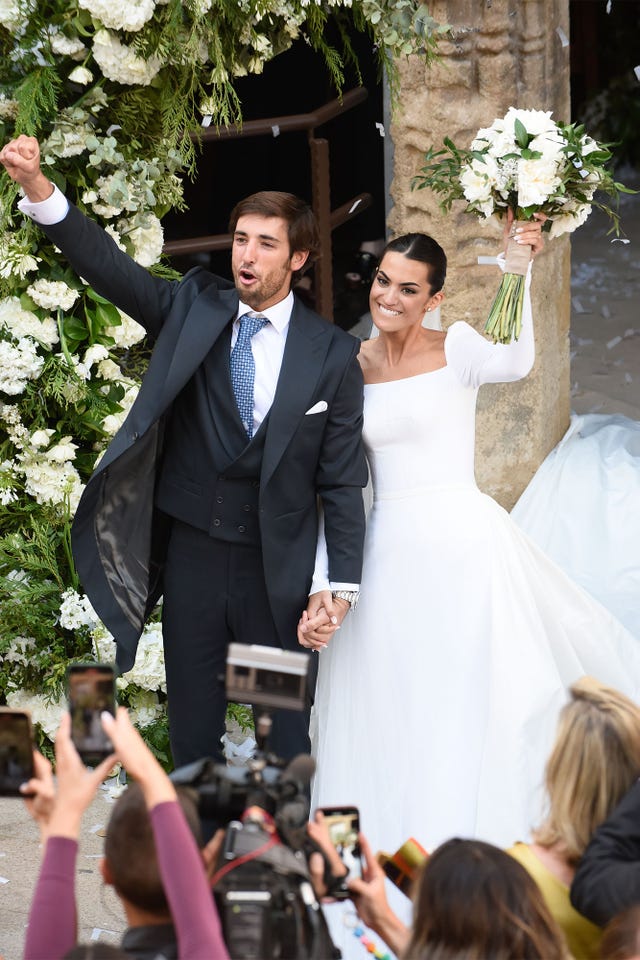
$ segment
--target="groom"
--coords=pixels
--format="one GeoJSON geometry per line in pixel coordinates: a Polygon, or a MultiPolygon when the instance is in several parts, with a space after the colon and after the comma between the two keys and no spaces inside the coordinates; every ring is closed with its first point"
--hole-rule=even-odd
{"type": "MultiPolygon", "coordinates": [[[[313,613],[323,605],[339,624],[358,594],[364,533],[362,498],[366,469],[361,439],[363,389],[356,340],[309,310],[291,293],[292,278],[317,256],[317,227],[310,208],[290,193],[258,192],[237,204],[231,216],[233,285],[197,266],[178,282],[153,276],[119,249],[110,236],[65,199],[41,171],[38,142],[22,135],[1,150],[0,161],[25,193],[19,208],[39,224],[85,281],[146,328],[153,351],[137,400],[87,484],[72,526],[74,557],[84,589],[116,641],[120,670],[131,669],[144,623],[161,594],[171,743],[176,766],[207,755],[220,760],[226,705],[224,677],[227,646],[232,641],[297,649],[296,626],[303,607],[313,613]],[[310,598],[320,503],[323,510],[331,579],[310,598]]],[[[301,713],[283,711],[275,717],[269,748],[286,758],[308,750],[307,718],[301,713]]]]}

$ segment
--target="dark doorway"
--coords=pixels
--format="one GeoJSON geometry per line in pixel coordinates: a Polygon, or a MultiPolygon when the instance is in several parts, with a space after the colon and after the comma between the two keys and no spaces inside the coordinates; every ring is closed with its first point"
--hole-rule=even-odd
{"type": "MultiPolygon", "coordinates": [[[[348,330],[367,309],[368,277],[358,254],[361,243],[383,239],[385,232],[385,210],[382,124],[383,120],[382,86],[376,57],[369,36],[353,32],[352,40],[367,97],[363,103],[315,131],[329,141],[332,210],[362,192],[370,193],[374,200],[370,207],[333,231],[334,320],[348,330]],[[360,272],[362,283],[349,275],[360,272]]],[[[237,200],[260,189],[291,191],[311,203],[311,172],[309,148],[304,131],[271,136],[209,142],[203,146],[195,182],[185,182],[185,198],[189,209],[182,213],[171,212],[164,218],[165,241],[227,232],[228,217],[237,200]]],[[[296,41],[291,49],[266,65],[262,75],[238,79],[236,87],[241,100],[244,120],[310,112],[338,96],[322,58],[303,41],[296,41]]],[[[198,263],[229,277],[229,251],[223,251],[172,258],[173,265],[183,272],[198,263]]],[[[359,77],[352,66],[348,66],[344,91],[359,85],[359,77]]],[[[314,297],[312,274],[310,288],[297,291],[313,306],[314,297]]]]}
{"type": "Polygon", "coordinates": [[[640,2],[636,0],[571,0],[570,5],[571,47],[571,89],[572,119],[584,123],[588,132],[601,142],[615,143],[614,155],[617,166],[625,164],[636,168],[640,162],[640,76],[635,72],[640,62],[640,2]]]}

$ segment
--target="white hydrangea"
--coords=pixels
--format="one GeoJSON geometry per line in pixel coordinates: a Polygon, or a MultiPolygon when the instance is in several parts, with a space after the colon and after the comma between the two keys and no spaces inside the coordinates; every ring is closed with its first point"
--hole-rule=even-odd
{"type": "Polygon", "coordinates": [[[63,592],[61,600],[59,619],[62,629],[75,630],[85,627],[94,631],[100,621],[87,596],[76,592],[71,587],[63,592]]]}
{"type": "Polygon", "coordinates": [[[21,29],[25,25],[25,20],[35,8],[35,0],[0,0],[0,24],[10,31],[15,32],[21,29]]]}
{"type": "Polygon", "coordinates": [[[164,236],[161,221],[154,214],[148,213],[144,215],[144,225],[129,220],[119,221],[118,226],[122,235],[127,235],[132,242],[134,248],[133,257],[136,262],[144,267],[149,267],[158,262],[161,256],[164,243],[164,236]]]}
{"type": "Polygon", "coordinates": [[[83,57],[87,49],[82,40],[78,37],[69,38],[56,27],[50,32],[49,39],[51,47],[53,53],[57,55],[76,57],[78,56],[83,57]]]}
{"type": "Polygon", "coordinates": [[[114,663],[116,659],[117,647],[113,637],[101,621],[98,621],[96,626],[91,630],[92,643],[94,655],[97,661],[101,663],[114,663]]]}
{"type": "Polygon", "coordinates": [[[52,162],[56,157],[67,158],[80,155],[87,149],[86,141],[91,131],[83,124],[73,126],[66,123],[56,125],[52,134],[42,146],[42,153],[46,160],[52,162]]]}
{"type": "Polygon", "coordinates": [[[144,328],[136,321],[121,311],[119,311],[121,320],[121,324],[117,326],[113,326],[106,328],[105,333],[115,341],[114,346],[117,348],[127,349],[144,339],[146,332],[144,328]]]}
{"type": "Polygon", "coordinates": [[[54,702],[47,699],[42,695],[29,690],[19,689],[7,690],[6,698],[7,705],[14,709],[23,710],[30,712],[33,723],[38,725],[51,740],[55,739],[61,721],[68,708],[66,702],[54,702]]]}
{"type": "Polygon", "coordinates": [[[79,0],[80,7],[88,10],[93,18],[98,20],[106,27],[116,30],[125,30],[131,32],[137,32],[152,17],[155,7],[155,0],[79,0]]]}
{"type": "Polygon", "coordinates": [[[126,248],[117,229],[112,224],[108,224],[104,229],[107,234],[113,239],[119,249],[124,252],[126,251],[126,248]]]}
{"type": "Polygon", "coordinates": [[[129,683],[133,683],[145,690],[152,691],[162,690],[166,692],[166,682],[161,624],[157,623],[146,624],[138,645],[134,667],[118,679],[118,684],[123,690],[129,683]]]}
{"type": "Polygon", "coordinates": [[[164,713],[164,709],[158,699],[157,693],[148,690],[144,690],[133,693],[129,696],[129,714],[132,721],[138,728],[142,729],[157,720],[164,713]]]}
{"type": "Polygon", "coordinates": [[[20,301],[17,297],[8,297],[0,300],[0,326],[9,332],[14,339],[19,340],[25,337],[29,337],[47,347],[51,347],[58,342],[59,338],[57,325],[51,317],[47,317],[42,320],[33,313],[22,308],[20,301]]]}
{"type": "Polygon", "coordinates": [[[6,341],[0,341],[0,391],[13,396],[21,394],[29,380],[37,379],[42,370],[44,359],[38,355],[36,345],[30,338],[20,338],[17,344],[10,343],[6,341]]]}
{"type": "Polygon", "coordinates": [[[38,279],[27,288],[27,293],[37,305],[44,309],[55,309],[60,308],[65,311],[70,310],[73,305],[79,297],[79,291],[75,290],[62,281],[53,281],[45,279],[38,279]]]}
{"type": "Polygon", "coordinates": [[[70,459],[62,459],[72,453],[72,449],[77,445],[70,443],[55,446],[44,453],[32,450],[22,452],[18,456],[24,476],[24,491],[41,504],[61,505],[68,501],[71,512],[75,513],[83,488],[80,477],[70,459]]]}
{"type": "Polygon", "coordinates": [[[137,85],[146,86],[150,84],[162,66],[162,62],[158,56],[152,56],[147,61],[137,55],[132,49],[121,43],[114,34],[105,29],[101,29],[95,35],[93,41],[93,55],[104,76],[113,81],[127,85],[137,85]]]}

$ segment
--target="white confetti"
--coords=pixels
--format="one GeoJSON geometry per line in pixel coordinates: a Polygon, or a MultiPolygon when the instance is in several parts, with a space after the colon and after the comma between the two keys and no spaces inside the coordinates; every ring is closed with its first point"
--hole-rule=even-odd
{"type": "Polygon", "coordinates": [[[562,47],[565,48],[569,46],[569,39],[564,31],[561,27],[557,27],[556,32],[561,42],[562,47]]]}
{"type": "Polygon", "coordinates": [[[612,7],[612,0],[607,0],[606,9],[606,13],[609,14],[610,14],[612,7]]]}
{"type": "Polygon", "coordinates": [[[611,313],[608,305],[604,304],[601,308],[601,314],[605,319],[609,319],[611,315],[611,313]]]}
{"type": "Polygon", "coordinates": [[[9,879],[4,877],[0,876],[0,884],[6,884],[10,882],[9,879]]]}
{"type": "Polygon", "coordinates": [[[624,335],[623,333],[624,338],[634,337],[636,332],[634,328],[629,328],[625,330],[624,335]]]}
{"type": "Polygon", "coordinates": [[[582,346],[587,346],[593,344],[593,339],[587,338],[578,338],[577,341],[577,345],[581,347],[582,346]]]}
{"type": "Polygon", "coordinates": [[[94,824],[89,830],[90,834],[94,834],[103,829],[104,825],[102,824],[94,824]]]}
{"type": "Polygon", "coordinates": [[[385,129],[383,124],[377,121],[375,125],[381,137],[385,137],[385,129]]]}
{"type": "Polygon", "coordinates": [[[478,256],[477,261],[478,265],[496,265],[498,262],[498,258],[494,256],[478,256]]]}
{"type": "Polygon", "coordinates": [[[101,933],[109,934],[115,936],[117,935],[115,931],[108,930],[103,928],[94,927],[91,934],[90,940],[95,941],[99,940],[101,933]]]}
{"type": "Polygon", "coordinates": [[[637,79],[640,81],[640,65],[638,65],[634,67],[634,73],[637,79]]]}
{"type": "Polygon", "coordinates": [[[618,242],[620,242],[624,244],[629,244],[630,240],[626,238],[620,238],[616,237],[611,240],[611,243],[618,242]]]}
{"type": "Polygon", "coordinates": [[[581,302],[577,297],[572,297],[572,305],[574,309],[577,313],[583,313],[585,312],[581,302]]]}
{"type": "Polygon", "coordinates": [[[608,350],[612,349],[622,342],[622,336],[616,336],[606,343],[606,346],[608,350]]]}
{"type": "Polygon", "coordinates": [[[627,383],[631,383],[633,382],[633,378],[631,374],[627,372],[626,374],[625,372],[625,382],[627,383]]]}
{"type": "Polygon", "coordinates": [[[271,130],[272,128],[272,134],[274,138],[279,136],[280,134],[280,129],[279,125],[275,124],[273,124],[271,130]]]}
{"type": "Polygon", "coordinates": [[[362,201],[361,197],[353,203],[348,212],[350,214],[355,211],[362,201]]]}
{"type": "Polygon", "coordinates": [[[212,121],[212,115],[207,115],[203,117],[202,122],[202,126],[206,128],[207,127],[209,127],[212,121]]]}

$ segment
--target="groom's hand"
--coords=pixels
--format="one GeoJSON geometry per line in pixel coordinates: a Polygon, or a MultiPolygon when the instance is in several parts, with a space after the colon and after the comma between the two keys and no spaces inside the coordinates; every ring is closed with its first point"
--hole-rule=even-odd
{"type": "Polygon", "coordinates": [[[0,152],[0,162],[5,168],[9,176],[23,188],[28,199],[32,202],[39,202],[49,198],[53,192],[53,185],[42,172],[40,166],[40,148],[36,138],[21,135],[6,144],[0,152]]]}
{"type": "Polygon", "coordinates": [[[297,635],[300,644],[307,649],[318,650],[325,648],[331,637],[339,628],[350,607],[348,602],[339,598],[334,598],[330,590],[324,590],[311,595],[306,609],[303,613],[298,625],[297,635]]]}

